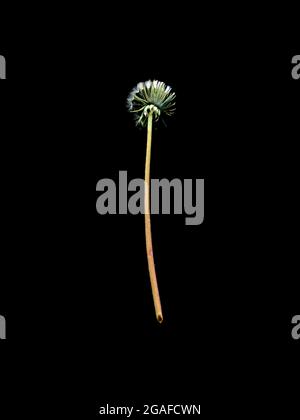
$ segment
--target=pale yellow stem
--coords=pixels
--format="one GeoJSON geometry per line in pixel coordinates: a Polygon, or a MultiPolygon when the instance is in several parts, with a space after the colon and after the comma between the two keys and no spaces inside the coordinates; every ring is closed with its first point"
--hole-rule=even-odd
{"type": "Polygon", "coordinates": [[[145,176],[145,194],[144,198],[145,210],[145,223],[146,245],[148,263],[152,292],[156,315],[156,317],[159,323],[163,322],[163,317],[157,280],[154,261],[152,241],[151,227],[150,208],[150,169],[151,155],[152,133],[152,129],[153,115],[151,111],[148,116],[147,135],[147,149],[146,153],[145,176]]]}

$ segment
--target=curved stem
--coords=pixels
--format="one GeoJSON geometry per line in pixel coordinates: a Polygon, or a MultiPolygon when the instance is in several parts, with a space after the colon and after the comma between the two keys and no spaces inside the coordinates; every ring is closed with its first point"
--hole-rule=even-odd
{"type": "Polygon", "coordinates": [[[150,167],[151,155],[152,133],[153,114],[151,111],[148,116],[147,135],[147,149],[146,153],[145,176],[145,194],[144,198],[145,210],[145,223],[146,245],[148,264],[150,279],[151,286],[157,321],[160,323],[164,320],[163,319],[160,297],[158,287],[153,254],[150,213],[150,167]]]}

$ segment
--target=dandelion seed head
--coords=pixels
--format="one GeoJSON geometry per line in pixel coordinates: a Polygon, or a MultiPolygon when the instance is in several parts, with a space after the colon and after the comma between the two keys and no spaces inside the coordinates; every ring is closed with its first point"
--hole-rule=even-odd
{"type": "Polygon", "coordinates": [[[129,112],[134,113],[137,125],[145,126],[150,113],[152,113],[154,117],[154,121],[158,121],[159,117],[163,114],[169,116],[173,115],[175,111],[175,93],[171,92],[172,88],[164,83],[157,80],[149,81],[137,83],[137,86],[132,89],[127,99],[127,105],[129,112]]]}

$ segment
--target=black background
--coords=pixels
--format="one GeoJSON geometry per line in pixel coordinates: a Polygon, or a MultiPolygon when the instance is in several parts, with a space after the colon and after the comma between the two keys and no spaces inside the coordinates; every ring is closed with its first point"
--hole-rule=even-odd
{"type": "Polygon", "coordinates": [[[108,403],[200,403],[207,414],[268,411],[272,409],[294,410],[296,392],[291,381],[296,374],[298,342],[291,339],[291,317],[299,313],[296,240],[299,227],[297,216],[297,154],[298,82],[291,78],[291,58],[299,53],[292,30],[282,30],[268,20],[246,22],[243,18],[232,26],[204,25],[205,18],[191,20],[189,26],[181,29],[180,21],[140,33],[137,15],[128,27],[113,22],[104,30],[100,24],[94,24],[83,31],[65,30],[62,35],[37,37],[38,31],[11,39],[11,48],[0,51],[8,59],[7,81],[1,83],[2,161],[2,186],[7,198],[3,203],[4,247],[4,275],[1,280],[0,313],[7,317],[7,340],[3,342],[5,365],[3,381],[8,397],[15,393],[28,410],[53,412],[77,410],[82,406],[86,417],[95,417],[99,406],[108,403]],[[177,111],[166,127],[160,126],[154,131],[151,173],[153,178],[205,178],[205,222],[199,226],[185,226],[184,216],[152,216],[154,254],[165,319],[161,326],[155,320],[146,260],[143,217],[127,215],[99,216],[93,208],[92,184],[102,178],[118,179],[119,170],[127,170],[129,179],[143,177],[146,141],[146,131],[137,129],[126,109],[126,98],[135,83],[154,77],[171,85],[177,94],[177,111]]]}

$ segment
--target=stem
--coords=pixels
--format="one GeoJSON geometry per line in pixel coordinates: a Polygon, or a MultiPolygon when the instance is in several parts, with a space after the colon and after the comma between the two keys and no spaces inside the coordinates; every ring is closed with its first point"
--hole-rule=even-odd
{"type": "Polygon", "coordinates": [[[151,229],[150,206],[150,167],[151,155],[152,133],[152,129],[153,115],[151,111],[148,116],[147,135],[147,149],[146,153],[145,176],[145,194],[144,198],[145,210],[145,223],[146,245],[148,264],[150,279],[151,286],[157,321],[160,323],[164,320],[163,319],[160,297],[158,287],[153,254],[152,239],[151,229]]]}

